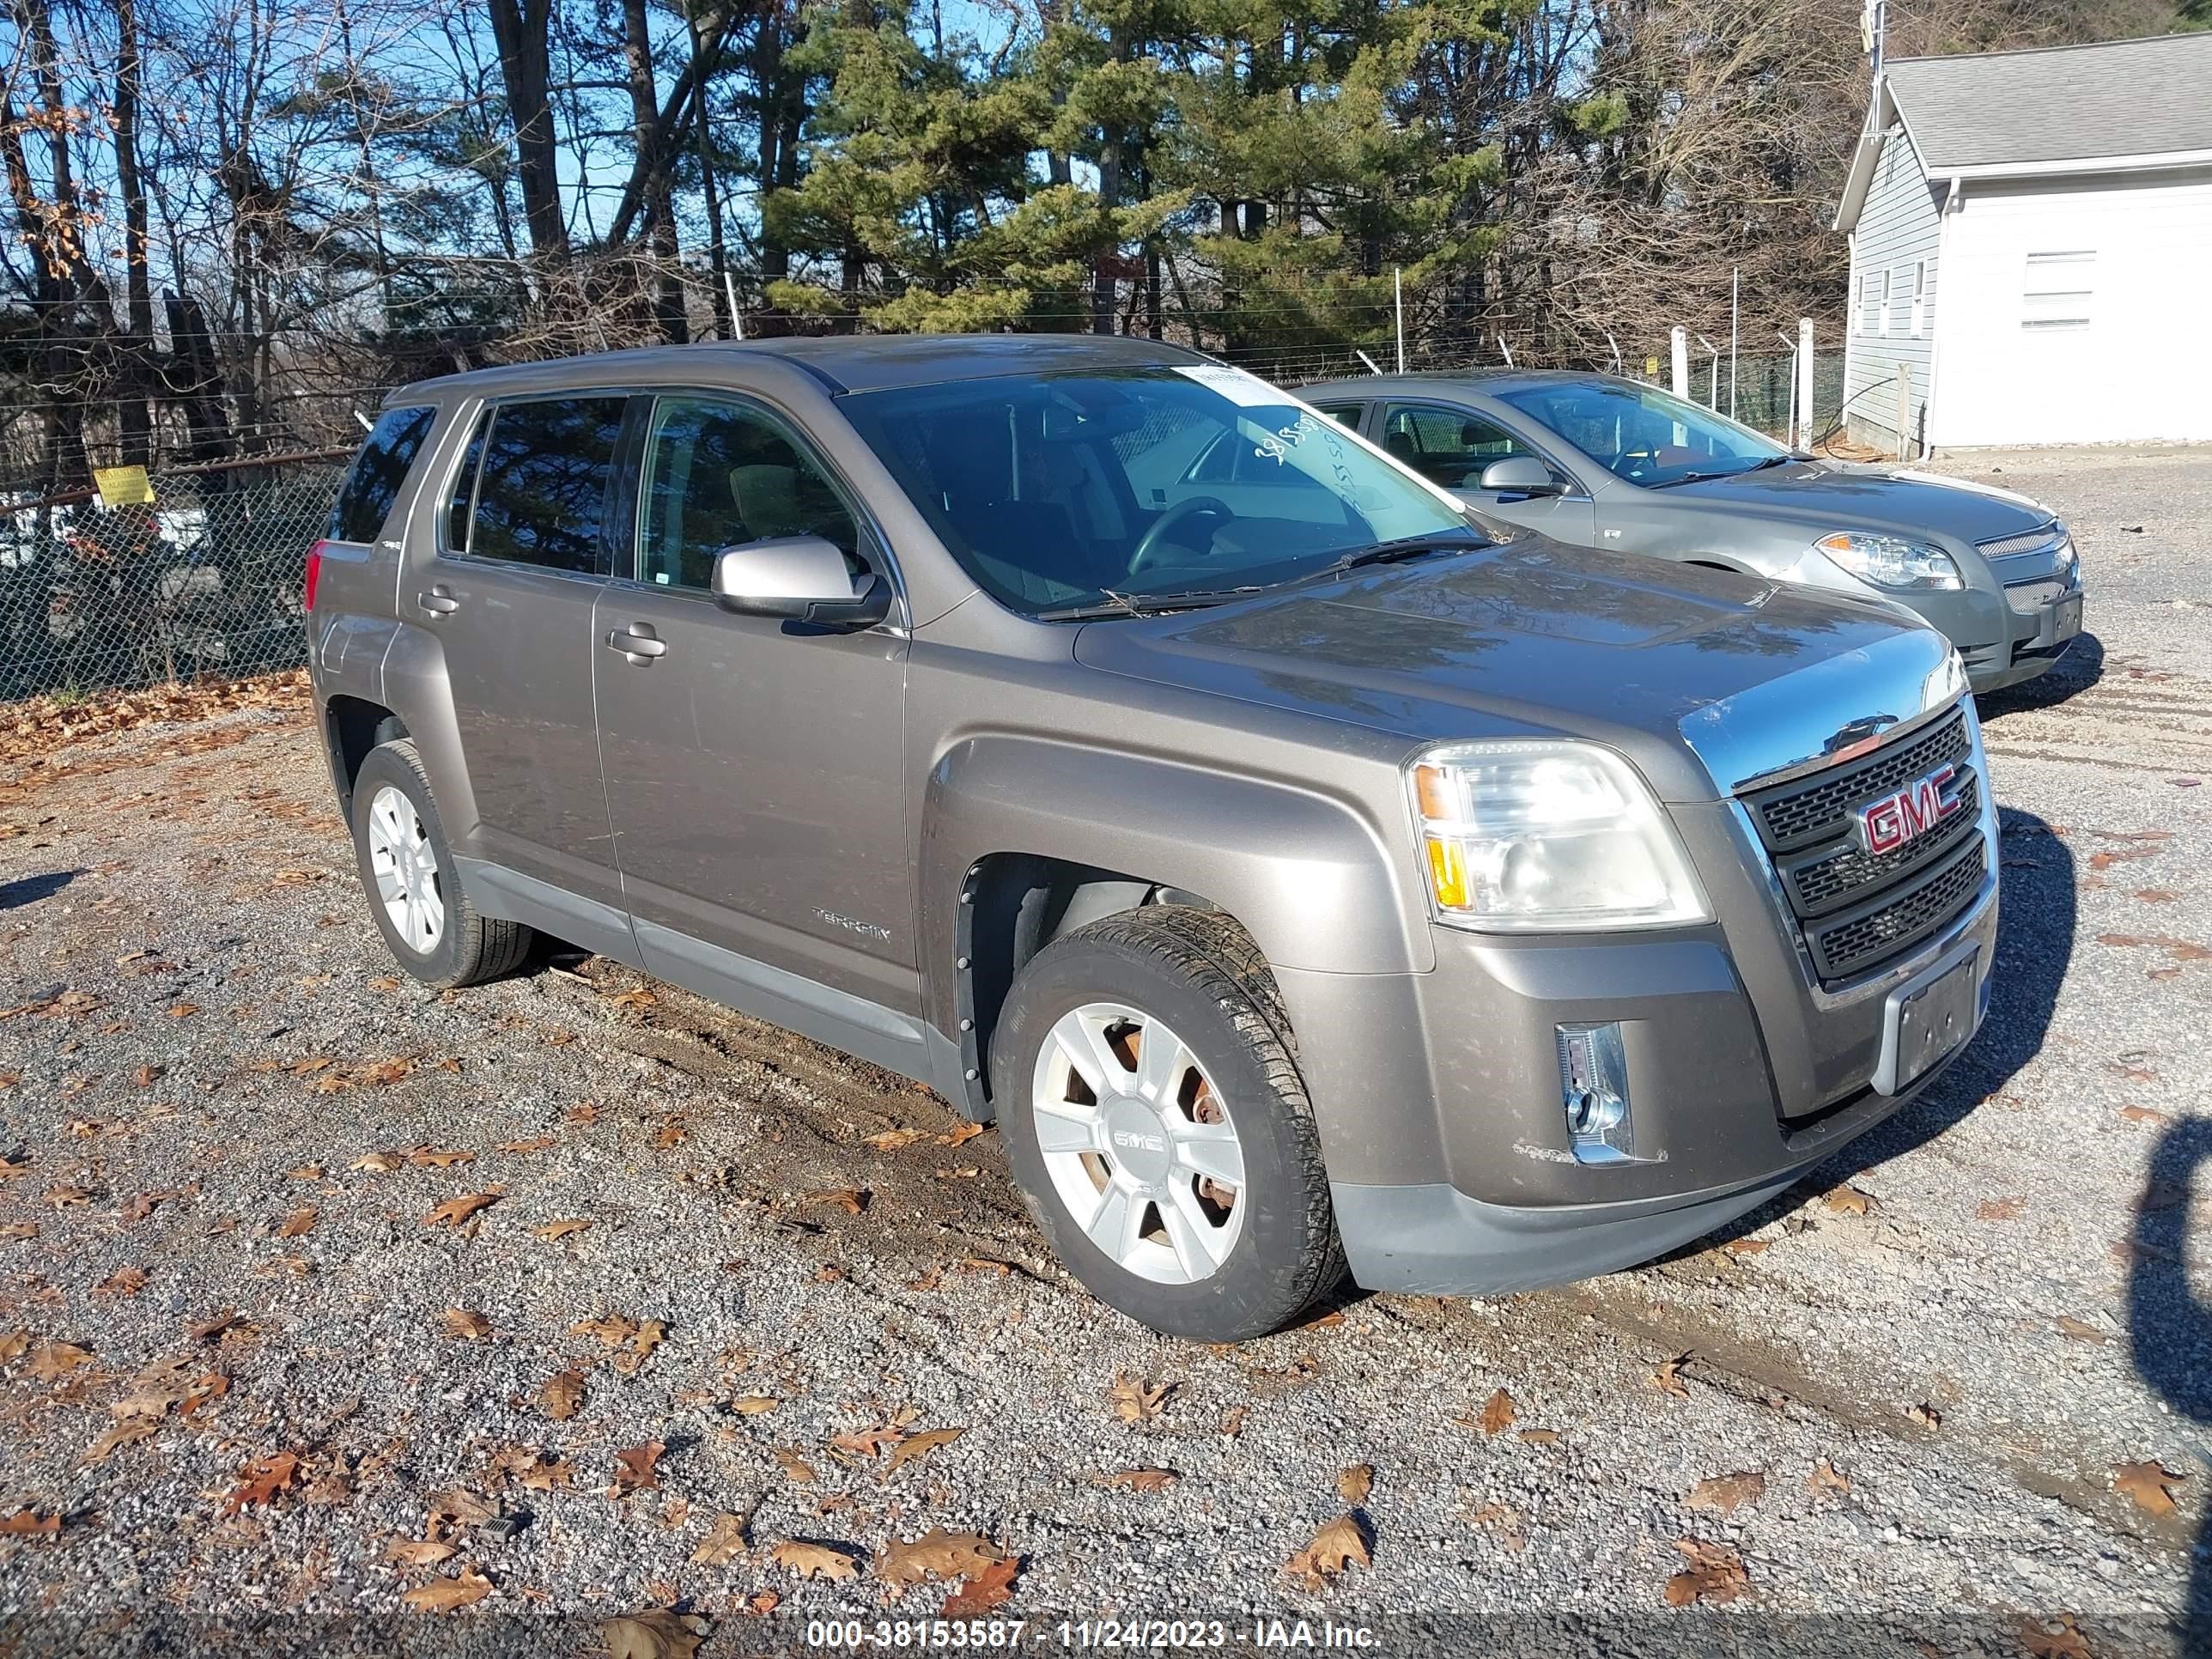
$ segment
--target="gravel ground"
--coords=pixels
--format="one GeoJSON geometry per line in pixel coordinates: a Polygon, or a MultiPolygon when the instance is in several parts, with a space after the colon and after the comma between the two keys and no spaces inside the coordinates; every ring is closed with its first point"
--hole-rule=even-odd
{"type": "Polygon", "coordinates": [[[1028,1644],[1060,1648],[1060,1620],[1215,1620],[1231,1649],[1350,1623],[1383,1651],[2148,1654],[2212,1650],[2212,1558],[2194,1541],[2212,1482],[2212,1325],[2190,1194],[2212,1133],[2212,452],[1981,454],[1953,470],[2033,492],[2068,515],[2085,550],[2093,635],[2047,683],[1984,708],[2003,823],[2004,915],[1995,1012],[1974,1048],[1929,1097],[1777,1206],[1665,1262],[1569,1289],[1480,1302],[1354,1297],[1310,1327],[1232,1350],[1158,1339],[1088,1300],[1041,1251],[991,1133],[972,1134],[931,1094],[599,960],[553,955],[501,985],[441,995],[398,978],[367,920],[304,714],[253,709],[106,738],[0,781],[0,1634],[16,1651],[221,1647],[683,1654],[783,1651],[806,1644],[809,1618],[1029,1620],[1028,1644]],[[1370,1563],[1307,1581],[1288,1564],[1347,1514],[1370,1563]]]}

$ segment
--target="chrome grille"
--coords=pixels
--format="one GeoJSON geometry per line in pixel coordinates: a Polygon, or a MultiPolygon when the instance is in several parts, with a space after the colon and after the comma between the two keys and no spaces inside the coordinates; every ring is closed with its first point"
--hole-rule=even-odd
{"type": "Polygon", "coordinates": [[[1899,896],[1850,916],[1806,929],[1806,942],[1825,981],[1842,981],[1897,955],[1934,933],[1968,908],[1987,870],[1983,841],[1978,836],[1930,876],[1899,896]]]}
{"type": "Polygon", "coordinates": [[[1743,803],[1771,859],[1789,909],[1819,978],[1832,988],[1908,952],[1970,908],[1990,866],[1981,825],[1984,787],[1966,711],[1961,705],[1929,728],[1807,778],[1748,795],[1743,803]],[[1863,848],[1854,828],[1855,814],[1948,764],[1954,768],[1952,811],[1901,845],[1880,855],[1863,848]]]}
{"type": "Polygon", "coordinates": [[[1986,557],[1996,558],[2045,550],[2054,545],[2066,536],[2064,527],[2055,520],[2034,530],[1977,543],[1977,547],[1986,557]]]}
{"type": "Polygon", "coordinates": [[[1881,796],[1947,762],[1963,765],[1972,749],[1963,712],[1955,710],[1929,734],[1814,776],[1812,781],[1784,787],[1753,798],[1753,814],[1770,851],[1783,852],[1840,837],[1849,832],[1850,811],[1863,801],[1881,796]]]}
{"type": "Polygon", "coordinates": [[[1841,850],[1823,847],[1809,856],[1778,866],[1800,916],[1819,916],[1930,862],[1978,830],[1978,781],[1970,772],[1956,792],[1958,807],[1935,828],[1886,854],[1873,854],[1849,843],[1841,850]]]}

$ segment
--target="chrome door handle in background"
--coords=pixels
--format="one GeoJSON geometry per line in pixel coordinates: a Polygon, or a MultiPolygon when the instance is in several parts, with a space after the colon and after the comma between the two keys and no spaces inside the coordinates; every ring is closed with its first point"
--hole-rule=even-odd
{"type": "Polygon", "coordinates": [[[434,616],[452,614],[459,609],[459,603],[443,584],[437,584],[428,591],[418,593],[418,602],[423,611],[434,616]]]}
{"type": "Polygon", "coordinates": [[[665,654],[668,646],[648,631],[640,631],[636,624],[610,632],[605,641],[608,647],[622,653],[633,663],[641,664],[665,654]]]}

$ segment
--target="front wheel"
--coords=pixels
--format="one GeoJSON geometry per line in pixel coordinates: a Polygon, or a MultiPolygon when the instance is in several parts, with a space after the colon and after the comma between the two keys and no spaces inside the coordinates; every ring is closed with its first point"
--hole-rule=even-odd
{"type": "Polygon", "coordinates": [[[1336,1287],[1345,1275],[1318,1136],[1276,988],[1256,945],[1235,921],[1217,914],[1164,905],[1111,915],[1046,947],[1020,973],[1005,1006],[992,1043],[994,1099],[1017,1182],[1064,1265],[1100,1299],[1161,1332],[1212,1341],[1246,1340],[1278,1329],[1336,1287]]]}

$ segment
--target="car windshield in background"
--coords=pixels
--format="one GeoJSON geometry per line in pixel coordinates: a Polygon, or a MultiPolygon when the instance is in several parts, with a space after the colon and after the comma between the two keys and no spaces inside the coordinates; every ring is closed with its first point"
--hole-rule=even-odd
{"type": "Polygon", "coordinates": [[[1540,382],[1495,394],[1619,477],[1647,487],[1661,487],[1705,478],[1728,477],[1790,458],[1787,451],[1752,430],[1713,412],[1649,387],[1595,380],[1540,382]]]}
{"type": "Polygon", "coordinates": [[[1480,540],[1448,497],[1410,477],[1335,422],[1243,372],[1208,364],[971,380],[855,394],[840,400],[844,412],[977,583],[1012,608],[1031,615],[1184,603],[1297,579],[1382,544],[1480,540]]]}

